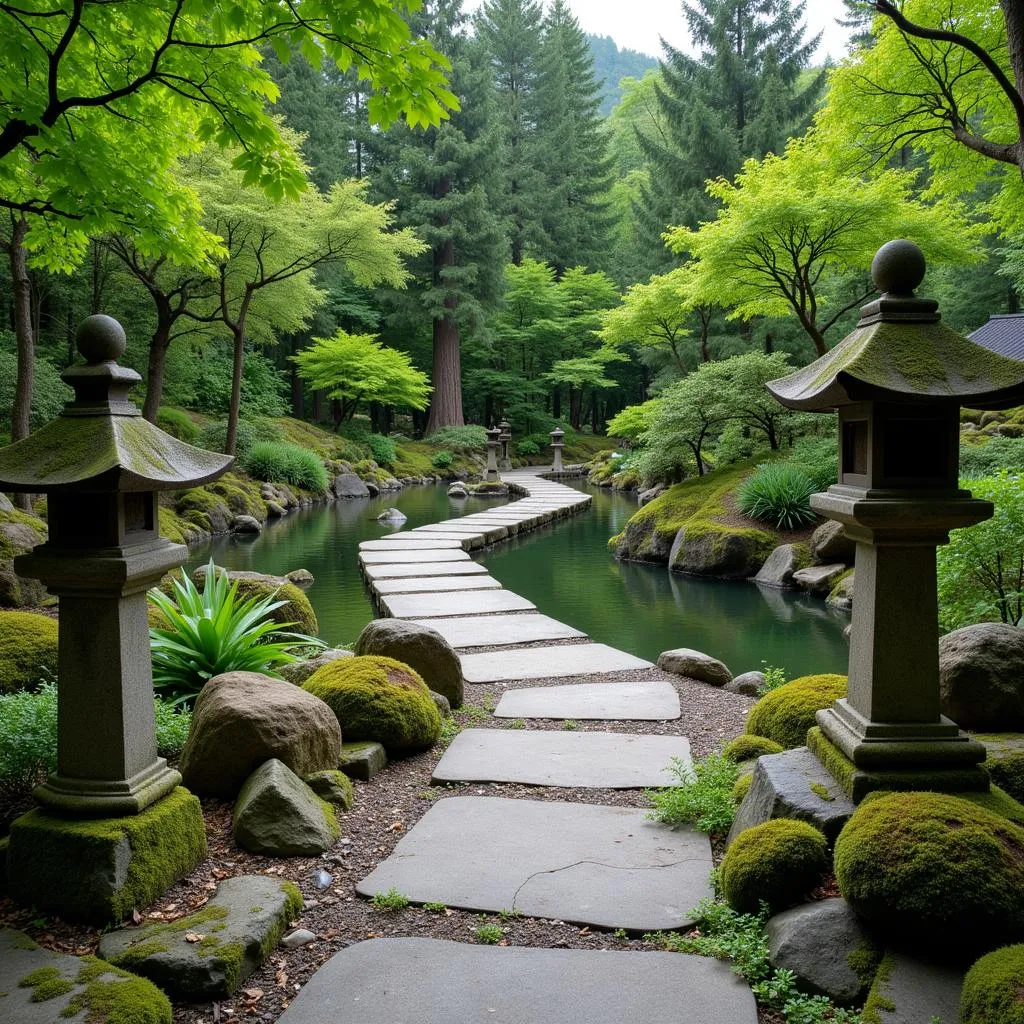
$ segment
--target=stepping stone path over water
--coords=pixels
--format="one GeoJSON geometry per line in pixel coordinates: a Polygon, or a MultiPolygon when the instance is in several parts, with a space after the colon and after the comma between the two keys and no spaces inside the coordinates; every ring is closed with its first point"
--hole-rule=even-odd
{"type": "MultiPolygon", "coordinates": [[[[670,721],[681,716],[676,686],[654,677],[652,663],[599,643],[507,590],[468,554],[587,509],[591,497],[539,476],[536,470],[503,474],[512,494],[527,496],[469,515],[384,536],[360,545],[360,565],[383,613],[436,628],[458,652],[466,683],[507,683],[496,718],[606,720],[609,731],[464,729],[435,768],[434,782],[497,782],[601,790],[670,784],[667,768],[674,757],[690,763],[686,737],[615,732],[613,721],[670,721]],[[517,687],[528,680],[544,680],[543,685],[517,687]]],[[[711,848],[706,834],[652,822],[644,809],[591,803],[451,795],[437,801],[379,865],[356,885],[363,897],[395,889],[412,901],[492,913],[510,909],[531,916],[636,933],[685,928],[710,890],[711,848]]],[[[560,1024],[574,1019],[601,1024],[641,1019],[650,1024],[757,1024],[756,1007],[749,988],[717,960],[673,954],[489,947],[428,939],[398,938],[360,942],[338,953],[307,983],[281,1019],[282,1024],[428,1024],[494,1020],[506,1024],[560,1024]]]]}

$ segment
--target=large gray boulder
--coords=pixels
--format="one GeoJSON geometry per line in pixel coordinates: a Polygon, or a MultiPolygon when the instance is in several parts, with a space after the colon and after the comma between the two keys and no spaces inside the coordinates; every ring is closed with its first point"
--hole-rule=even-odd
{"type": "Polygon", "coordinates": [[[761,585],[779,588],[790,588],[793,584],[793,574],[807,564],[806,549],[800,544],[784,544],[775,548],[754,578],[755,582],[761,585]]]}
{"type": "Polygon", "coordinates": [[[1024,731],[1024,629],[1000,623],[982,623],[955,630],[939,639],[939,667],[941,712],[964,728],[1003,732],[1024,731]]]}
{"type": "Polygon", "coordinates": [[[696,528],[683,527],[678,531],[670,549],[668,561],[670,570],[692,575],[728,579],[746,579],[758,573],[771,553],[772,534],[759,530],[739,529],[716,523],[705,523],[696,528]]]}
{"type": "Polygon", "coordinates": [[[290,683],[300,686],[314,673],[320,668],[335,661],[341,660],[353,657],[353,653],[349,650],[339,649],[331,649],[322,651],[314,657],[279,667],[280,674],[290,683]]]}
{"type": "Polygon", "coordinates": [[[828,520],[814,531],[809,542],[811,555],[817,563],[841,562],[847,565],[853,565],[855,557],[855,542],[846,537],[842,523],[832,520],[828,520]]]}
{"type": "Polygon", "coordinates": [[[190,731],[179,765],[186,787],[198,794],[225,797],[234,796],[251,773],[269,759],[276,758],[300,775],[337,767],[341,749],[342,736],[336,716],[325,703],[294,684],[257,673],[234,672],[215,677],[204,686],[196,702],[190,731]]]}
{"type": "Polygon", "coordinates": [[[388,618],[374,620],[365,627],[356,642],[354,650],[357,656],[373,655],[389,657],[408,665],[421,676],[431,690],[447,698],[451,708],[460,708],[463,702],[464,683],[460,661],[452,648],[440,633],[427,627],[402,620],[388,618]]]}
{"type": "MultiPolygon", "coordinates": [[[[960,1007],[965,967],[940,963],[918,957],[904,951],[891,950],[886,953],[871,990],[869,1000],[877,1009],[876,1024],[955,1024],[960,1021],[960,1007]]],[[[993,1018],[985,1024],[1008,1024],[1003,1019],[997,1021],[993,1018]]]]}
{"type": "Polygon", "coordinates": [[[639,492],[638,496],[639,506],[643,507],[662,495],[668,489],[665,484],[658,484],[653,487],[639,492]]]}
{"type": "Polygon", "coordinates": [[[239,515],[234,518],[232,525],[232,530],[235,533],[248,534],[258,534],[262,532],[262,524],[255,517],[248,515],[239,515]]]}
{"type": "Polygon", "coordinates": [[[716,686],[723,686],[732,680],[732,673],[724,663],[704,653],[691,649],[681,648],[662,652],[659,656],[657,664],[664,671],[694,679],[716,686]]]}
{"type": "Polygon", "coordinates": [[[792,971],[803,989],[813,994],[824,994],[840,1005],[853,1005],[861,1002],[870,986],[881,951],[875,953],[871,939],[849,904],[842,898],[832,898],[792,908],[770,918],[765,925],[769,946],[769,958],[773,967],[792,971]]]}
{"type": "Polygon", "coordinates": [[[177,998],[192,1002],[225,999],[266,960],[293,918],[302,910],[302,899],[295,887],[269,876],[242,876],[226,879],[200,912],[169,922],[154,921],[139,927],[122,928],[101,936],[98,953],[100,958],[148,979],[177,998]]]}
{"type": "Polygon", "coordinates": [[[30,607],[40,604],[47,594],[45,587],[37,580],[19,576],[14,572],[13,559],[18,555],[26,553],[47,539],[47,524],[33,515],[17,511],[5,500],[7,508],[0,508],[0,606],[11,607],[30,607]]]}
{"type": "Polygon", "coordinates": [[[369,498],[370,493],[365,483],[354,473],[341,473],[334,480],[332,489],[336,498],[369,498]]]}
{"type": "Polygon", "coordinates": [[[245,782],[235,804],[232,829],[235,842],[249,852],[280,856],[309,856],[321,853],[330,848],[338,838],[339,828],[333,807],[317,796],[299,777],[280,761],[272,759],[260,766],[245,782]]]}

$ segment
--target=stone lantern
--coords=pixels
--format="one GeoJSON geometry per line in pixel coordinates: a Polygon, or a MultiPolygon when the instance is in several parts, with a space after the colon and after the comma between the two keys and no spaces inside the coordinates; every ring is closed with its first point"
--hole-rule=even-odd
{"type": "Polygon", "coordinates": [[[551,447],[553,451],[553,472],[558,473],[563,472],[562,454],[564,446],[564,442],[565,432],[559,428],[550,432],[551,439],[551,447]]]}
{"type": "Polygon", "coordinates": [[[498,425],[500,431],[499,440],[501,443],[501,450],[499,468],[505,472],[512,469],[510,458],[509,445],[512,437],[511,430],[511,426],[507,419],[503,419],[498,425]]]}
{"type": "MultiPolygon", "coordinates": [[[[24,440],[0,451],[0,490],[46,494],[50,535],[45,543],[14,561],[18,574],[39,579],[59,598],[59,644],[58,767],[34,794],[44,809],[32,813],[64,819],[111,819],[140,814],[173,791],[181,779],[157,754],[146,594],[166,572],[184,563],[188,549],[159,536],[158,491],[192,487],[222,476],[233,459],[187,445],[147,422],[127,395],[141,376],[115,362],[125,350],[125,334],[117,320],[99,314],[84,320],[77,333],[77,346],[86,363],[66,370],[62,376],[76,394],[58,418],[24,440]]],[[[25,877],[30,829],[15,823],[10,838],[11,883],[20,897],[34,898],[30,877],[25,877]]],[[[69,888],[82,882],[74,870],[76,830],[68,830],[69,888]]]]}
{"type": "Polygon", "coordinates": [[[851,336],[811,365],[767,386],[770,392],[786,407],[807,411],[839,411],[839,483],[811,498],[813,509],[841,523],[856,546],[856,597],[853,610],[847,696],[817,715],[825,749],[815,751],[828,766],[844,765],[849,790],[856,800],[870,789],[924,787],[941,772],[940,789],[988,789],[987,775],[980,766],[986,750],[940,713],[935,551],[953,529],[970,526],[993,516],[992,503],[976,500],[958,485],[959,407],[1003,408],[1024,402],[1024,365],[981,348],[940,323],[936,302],[913,294],[925,276],[924,254],[909,241],[895,240],[880,248],[871,270],[882,297],[863,307],[860,321],[851,336]]]}
{"type": "Polygon", "coordinates": [[[492,427],[487,430],[487,460],[484,481],[490,483],[496,483],[500,481],[498,470],[498,451],[501,445],[500,435],[501,431],[499,427],[492,427]]]}

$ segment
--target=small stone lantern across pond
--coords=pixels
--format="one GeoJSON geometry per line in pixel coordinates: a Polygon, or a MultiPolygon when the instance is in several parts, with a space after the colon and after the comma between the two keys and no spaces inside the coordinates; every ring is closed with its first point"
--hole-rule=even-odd
{"type": "Polygon", "coordinates": [[[564,445],[565,430],[557,428],[550,432],[551,442],[551,446],[553,453],[553,472],[558,473],[563,472],[563,467],[562,456],[564,445]]]}
{"type": "MultiPolygon", "coordinates": [[[[98,314],[82,322],[77,335],[78,350],[87,362],[64,371],[63,378],[76,392],[59,417],[29,437],[0,451],[0,490],[46,494],[49,540],[14,561],[18,574],[39,579],[59,598],[58,701],[58,769],[34,793],[44,807],[13,823],[8,861],[13,895],[69,916],[104,918],[120,885],[131,884],[131,845],[108,849],[96,839],[98,829],[74,825],[74,819],[125,819],[160,809],[165,814],[180,778],[157,753],[146,591],[186,559],[187,548],[159,536],[158,491],[196,486],[223,475],[233,459],[184,444],[146,421],[127,394],[140,375],[116,364],[125,349],[125,334],[117,320],[98,314]]],[[[145,842],[158,860],[160,841],[177,844],[166,860],[181,859],[181,822],[163,820],[145,842]]],[[[199,807],[189,804],[184,813],[195,828],[199,807]]],[[[98,832],[117,837],[114,823],[98,832]]],[[[192,866],[177,864],[179,875],[192,866]]]]}
{"type": "Polygon", "coordinates": [[[924,254],[910,242],[898,240],[881,247],[871,269],[882,297],[865,306],[855,332],[815,363],[767,386],[780,403],[795,410],[839,412],[839,481],[825,493],[812,496],[813,509],[843,524],[847,535],[856,542],[856,592],[853,610],[847,697],[817,715],[821,735],[811,732],[810,746],[855,799],[877,788],[988,789],[987,775],[980,765],[986,750],[940,713],[935,547],[948,542],[949,530],[970,526],[993,516],[992,503],[976,500],[958,485],[959,407],[1004,408],[1024,402],[1024,364],[995,355],[941,324],[936,302],[914,295],[925,274],[924,254]]]}
{"type": "Polygon", "coordinates": [[[512,437],[511,430],[511,426],[507,419],[503,419],[498,425],[500,432],[499,439],[501,443],[501,452],[499,466],[500,470],[507,471],[512,469],[509,447],[512,437]]]}
{"type": "Polygon", "coordinates": [[[487,458],[484,481],[490,483],[501,482],[498,470],[498,451],[501,445],[500,435],[501,431],[499,427],[492,427],[487,430],[487,458]]]}

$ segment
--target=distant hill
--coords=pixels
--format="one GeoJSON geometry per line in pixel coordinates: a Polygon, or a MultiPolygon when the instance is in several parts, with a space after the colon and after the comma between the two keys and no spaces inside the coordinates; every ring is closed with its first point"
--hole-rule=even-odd
{"type": "Polygon", "coordinates": [[[628,76],[639,78],[648,70],[658,65],[658,58],[630,49],[619,49],[614,40],[609,36],[586,35],[594,59],[595,77],[600,82],[603,78],[601,111],[606,117],[621,98],[619,83],[622,78],[628,76]]]}

